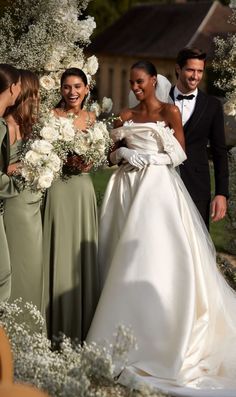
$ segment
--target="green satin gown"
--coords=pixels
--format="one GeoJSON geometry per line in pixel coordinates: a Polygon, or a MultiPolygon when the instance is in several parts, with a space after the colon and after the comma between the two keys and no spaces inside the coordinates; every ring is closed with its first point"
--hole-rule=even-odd
{"type": "Polygon", "coordinates": [[[98,278],[97,255],[97,235],[98,231],[96,198],[92,182],[89,174],[84,173],[79,175],[71,175],[65,180],[60,179],[54,182],[46,194],[44,217],[44,263],[46,271],[46,297],[47,305],[46,309],[48,332],[49,337],[58,336],[61,332],[72,338],[81,341],[85,339],[98,301],[98,278]]]}
{"type": "MultiPolygon", "coordinates": [[[[33,303],[44,315],[43,294],[43,273],[42,250],[42,228],[41,205],[41,194],[32,192],[26,189],[22,191],[15,197],[7,199],[5,204],[4,221],[11,262],[12,272],[12,286],[11,290],[10,301],[20,297],[25,301],[33,303]]],[[[10,164],[19,161],[19,152],[22,146],[22,140],[17,140],[10,147],[10,164]]]]}
{"type": "Polygon", "coordinates": [[[6,202],[8,198],[16,196],[18,193],[14,183],[13,179],[6,174],[9,161],[10,148],[9,147],[9,137],[8,128],[6,123],[4,119],[0,117],[0,181],[0,301],[4,301],[9,299],[11,291],[11,267],[9,251],[4,225],[3,217],[3,213],[6,202]]]}

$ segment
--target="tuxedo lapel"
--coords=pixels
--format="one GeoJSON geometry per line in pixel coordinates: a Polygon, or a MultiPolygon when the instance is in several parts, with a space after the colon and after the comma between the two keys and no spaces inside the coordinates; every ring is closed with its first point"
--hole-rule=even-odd
{"type": "MultiPolygon", "coordinates": [[[[187,121],[183,127],[185,136],[187,136],[194,129],[195,129],[202,116],[203,116],[207,106],[208,102],[208,97],[200,90],[198,90],[198,93],[194,110],[191,116],[188,121],[187,121]]],[[[172,86],[169,95],[174,104],[174,90],[175,86],[172,86]]]]}
{"type": "Polygon", "coordinates": [[[199,90],[198,93],[194,110],[191,116],[184,126],[184,131],[186,136],[191,133],[192,130],[196,129],[197,124],[198,124],[205,112],[206,108],[208,104],[208,98],[203,92],[199,90]]]}

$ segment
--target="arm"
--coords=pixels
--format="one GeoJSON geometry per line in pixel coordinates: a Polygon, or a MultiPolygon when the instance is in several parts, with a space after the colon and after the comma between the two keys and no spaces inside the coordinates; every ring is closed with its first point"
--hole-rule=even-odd
{"type": "Polygon", "coordinates": [[[215,100],[215,111],[214,116],[212,120],[211,130],[209,139],[211,148],[214,167],[215,189],[215,196],[211,204],[211,217],[213,222],[218,221],[224,217],[226,213],[227,207],[227,199],[229,195],[228,188],[228,178],[229,174],[228,167],[228,162],[227,149],[225,140],[224,119],[223,108],[219,100],[215,100]]]}
{"type": "Polygon", "coordinates": [[[168,105],[170,106],[169,119],[169,125],[174,131],[174,135],[177,140],[180,144],[182,147],[184,151],[185,149],[185,139],[182,125],[182,121],[180,112],[177,106],[173,105],[168,105]]]}
{"type": "Polygon", "coordinates": [[[9,148],[9,142],[7,138],[8,130],[6,125],[1,120],[0,122],[0,145],[1,149],[0,156],[0,199],[4,199],[16,196],[18,193],[13,178],[9,177],[6,172],[6,167],[7,167],[6,163],[7,159],[7,152],[9,148]]]}

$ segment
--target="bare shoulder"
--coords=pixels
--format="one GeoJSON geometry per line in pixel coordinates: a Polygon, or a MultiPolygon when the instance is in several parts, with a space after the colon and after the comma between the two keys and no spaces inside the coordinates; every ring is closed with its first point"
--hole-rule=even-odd
{"type": "Polygon", "coordinates": [[[163,109],[165,109],[163,110],[172,114],[174,114],[179,113],[179,109],[176,105],[168,103],[164,103],[163,109]]]}
{"type": "Polygon", "coordinates": [[[116,118],[114,123],[114,127],[117,128],[123,125],[125,121],[127,121],[131,119],[132,117],[132,110],[128,108],[121,110],[119,114],[116,118]]]}

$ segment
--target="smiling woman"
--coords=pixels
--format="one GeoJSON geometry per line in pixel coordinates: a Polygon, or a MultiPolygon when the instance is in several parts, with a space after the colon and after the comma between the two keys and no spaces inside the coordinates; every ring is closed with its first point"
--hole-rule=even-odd
{"type": "MultiPolygon", "coordinates": [[[[88,173],[92,164],[85,164],[78,155],[72,154],[65,165],[63,178],[55,182],[47,192],[44,215],[44,261],[46,269],[46,290],[47,324],[49,337],[57,336],[61,332],[72,338],[79,340],[84,340],[97,304],[98,294],[97,253],[97,211],[95,194],[92,182],[88,173]]],[[[85,73],[79,68],[69,68],[63,74],[61,80],[61,100],[54,110],[55,116],[61,118],[74,117],[74,124],[78,131],[84,131],[95,122],[95,113],[86,111],[83,107],[89,88],[85,73]]]]}

